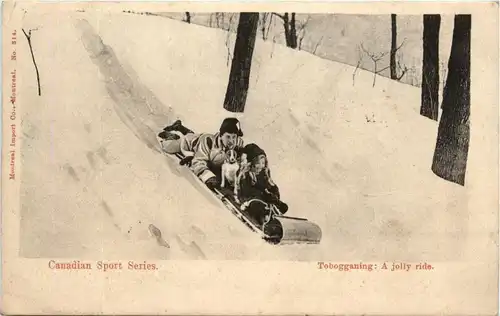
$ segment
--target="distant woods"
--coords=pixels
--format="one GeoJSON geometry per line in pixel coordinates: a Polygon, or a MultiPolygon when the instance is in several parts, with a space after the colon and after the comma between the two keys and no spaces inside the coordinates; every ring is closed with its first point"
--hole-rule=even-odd
{"type": "MultiPolygon", "coordinates": [[[[344,25],[346,21],[340,22],[339,27],[327,32],[314,14],[302,14],[295,12],[259,12],[258,30],[257,37],[262,40],[281,44],[296,50],[304,50],[316,55],[320,54],[324,58],[328,58],[332,53],[335,57],[337,53],[323,47],[323,39],[328,40],[330,45],[340,39],[339,45],[351,36],[358,38],[359,32],[353,31],[349,25],[344,25]]],[[[361,41],[357,45],[358,52],[363,53],[358,61],[356,55],[339,52],[339,54],[345,56],[345,60],[333,60],[353,65],[360,69],[364,69],[389,78],[414,85],[420,85],[420,76],[417,72],[414,64],[408,66],[408,61],[412,62],[413,59],[407,59],[404,63],[402,49],[406,43],[406,38],[398,36],[397,14],[389,14],[387,21],[387,27],[391,29],[389,41],[379,45],[372,42],[368,43],[361,41]],[[384,47],[381,51],[378,47],[384,47]],[[377,69],[374,71],[375,65],[377,69]]],[[[231,49],[228,44],[230,35],[237,32],[239,13],[233,12],[223,12],[201,13],[186,12],[180,14],[183,21],[225,30],[229,32],[226,42],[228,49],[228,59],[231,58],[231,49]]]]}

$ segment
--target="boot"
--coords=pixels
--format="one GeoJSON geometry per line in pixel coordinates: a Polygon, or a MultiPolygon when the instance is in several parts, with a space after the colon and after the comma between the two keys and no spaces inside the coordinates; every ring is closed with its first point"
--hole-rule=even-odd
{"type": "Polygon", "coordinates": [[[181,120],[176,120],[174,123],[164,128],[164,131],[168,132],[171,131],[178,131],[185,135],[189,133],[193,133],[194,132],[182,125],[182,124],[181,120]]]}
{"type": "Polygon", "coordinates": [[[180,138],[180,136],[173,133],[167,132],[168,131],[163,131],[159,133],[158,136],[159,137],[165,140],[176,140],[180,138]]]}
{"type": "Polygon", "coordinates": [[[288,205],[285,203],[281,201],[278,201],[278,203],[276,203],[276,205],[279,210],[281,214],[285,214],[288,210],[288,205]]]}

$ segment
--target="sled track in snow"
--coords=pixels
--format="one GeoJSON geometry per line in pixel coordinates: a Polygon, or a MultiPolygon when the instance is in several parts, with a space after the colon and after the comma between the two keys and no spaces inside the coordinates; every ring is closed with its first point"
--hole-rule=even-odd
{"type": "Polygon", "coordinates": [[[76,28],[82,32],[81,40],[93,63],[97,66],[103,77],[108,94],[114,102],[114,107],[115,111],[121,120],[134,134],[138,139],[151,149],[160,152],[160,149],[156,139],[156,135],[161,126],[167,124],[174,115],[173,110],[167,107],[159,101],[153,93],[145,87],[135,75],[129,73],[134,71],[129,67],[128,72],[119,60],[111,47],[105,44],[87,20],[77,20],[76,24],[76,28]]]}
{"type": "MultiPolygon", "coordinates": [[[[112,48],[104,44],[102,39],[95,31],[88,21],[84,20],[78,20],[75,25],[82,33],[82,41],[92,61],[99,69],[103,76],[107,91],[114,102],[114,110],[127,128],[132,131],[135,136],[150,149],[164,156],[157,139],[157,134],[165,125],[169,123],[175,114],[172,108],[168,108],[155,97],[152,92],[142,85],[137,76],[132,77],[129,72],[133,71],[130,67],[128,73],[124,68],[113,51],[112,48]]],[[[171,159],[165,159],[173,175],[184,177],[196,189],[198,184],[190,177],[183,175],[183,171],[176,162],[171,159]]],[[[214,200],[212,196],[201,190],[199,190],[209,203],[218,208],[221,207],[214,200]]]]}
{"type": "MultiPolygon", "coordinates": [[[[119,60],[111,47],[105,44],[89,22],[83,19],[75,21],[75,26],[81,33],[81,40],[91,60],[98,68],[103,77],[107,92],[113,101],[114,109],[119,118],[130,131],[143,143],[150,149],[158,153],[162,153],[157,140],[157,131],[170,122],[172,117],[175,115],[173,109],[162,104],[150,90],[142,84],[137,76],[129,74],[134,71],[128,66],[128,72],[119,60]]],[[[179,176],[179,171],[176,165],[167,159],[167,164],[174,175],[179,176]]]]}

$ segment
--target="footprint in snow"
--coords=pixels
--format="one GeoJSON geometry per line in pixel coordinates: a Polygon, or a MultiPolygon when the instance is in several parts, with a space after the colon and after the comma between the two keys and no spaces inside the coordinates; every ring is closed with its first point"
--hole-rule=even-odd
{"type": "Polygon", "coordinates": [[[149,230],[153,237],[155,237],[159,245],[168,248],[170,248],[170,245],[162,238],[162,234],[160,230],[155,226],[151,224],[149,226],[149,230]]]}

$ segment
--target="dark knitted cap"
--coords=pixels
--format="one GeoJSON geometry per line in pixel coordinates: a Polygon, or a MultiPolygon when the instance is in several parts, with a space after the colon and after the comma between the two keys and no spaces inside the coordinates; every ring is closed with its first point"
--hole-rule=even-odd
{"type": "Polygon", "coordinates": [[[237,134],[237,136],[242,137],[243,133],[240,128],[240,123],[238,119],[234,118],[226,118],[222,123],[219,132],[221,136],[225,133],[228,133],[237,134]]]}
{"type": "Polygon", "coordinates": [[[265,151],[262,149],[257,145],[253,143],[249,143],[251,144],[248,144],[244,147],[242,152],[246,154],[247,156],[247,161],[250,162],[260,155],[266,155],[265,151]]]}

